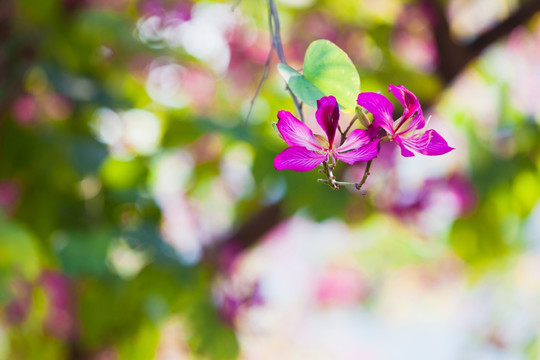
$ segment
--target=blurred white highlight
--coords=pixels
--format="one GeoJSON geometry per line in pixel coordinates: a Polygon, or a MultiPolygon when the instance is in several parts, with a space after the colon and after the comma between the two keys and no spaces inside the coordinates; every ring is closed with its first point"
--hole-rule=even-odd
{"type": "Polygon", "coordinates": [[[157,149],[161,138],[162,128],[160,120],[152,113],[145,110],[133,109],[119,113],[107,108],[101,108],[95,114],[92,125],[95,132],[99,140],[108,145],[111,152],[117,156],[127,156],[136,154],[147,155],[154,153],[157,149]]]}

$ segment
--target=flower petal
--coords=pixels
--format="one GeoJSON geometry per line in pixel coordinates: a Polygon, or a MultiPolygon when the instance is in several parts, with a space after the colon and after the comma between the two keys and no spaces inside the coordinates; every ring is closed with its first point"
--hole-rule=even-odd
{"type": "Polygon", "coordinates": [[[413,157],[414,155],[414,153],[406,148],[402,141],[405,139],[399,136],[396,136],[393,140],[400,148],[401,151],[401,155],[405,157],[413,157]]]}
{"type": "Polygon", "coordinates": [[[335,157],[344,162],[349,164],[353,164],[359,161],[366,161],[370,160],[374,158],[378,155],[379,147],[379,140],[377,139],[367,144],[367,145],[354,150],[342,153],[335,152],[335,157]]]}
{"type": "Polygon", "coordinates": [[[454,149],[447,144],[443,137],[434,130],[428,130],[422,135],[417,135],[410,138],[401,138],[403,145],[419,153],[426,155],[433,156],[445,154],[454,149]]]}
{"type": "Polygon", "coordinates": [[[415,131],[415,130],[424,128],[425,124],[425,121],[422,113],[417,113],[414,117],[406,119],[402,117],[399,124],[395,128],[395,133],[399,135],[403,135],[408,134],[415,131]]]}
{"type": "Polygon", "coordinates": [[[284,111],[279,111],[277,115],[278,119],[277,127],[285,142],[290,146],[299,146],[314,151],[323,150],[321,146],[313,134],[313,132],[302,122],[294,117],[290,112],[284,111]]]}
{"type": "Polygon", "coordinates": [[[356,129],[350,133],[344,143],[335,150],[338,152],[344,152],[350,150],[359,148],[368,144],[371,139],[369,135],[368,131],[361,129],[356,129]]]}
{"type": "MultiPolygon", "coordinates": [[[[374,123],[371,123],[367,129],[366,129],[368,134],[371,139],[375,139],[379,134],[381,130],[381,128],[378,124],[374,123]]],[[[383,134],[381,137],[384,136],[383,134]]]]}
{"type": "Polygon", "coordinates": [[[404,112],[402,118],[404,122],[410,119],[416,112],[416,114],[409,124],[407,124],[407,129],[403,128],[402,132],[408,132],[414,128],[421,129],[425,126],[425,122],[423,116],[422,110],[418,98],[412,92],[407,89],[402,85],[395,86],[390,84],[389,86],[389,90],[398,100],[402,104],[404,108],[404,112]]]}
{"type": "Polygon", "coordinates": [[[335,137],[336,130],[338,126],[339,120],[339,108],[336,100],[334,96],[330,96],[326,97],[323,97],[317,101],[317,105],[316,118],[318,123],[327,135],[329,144],[332,145],[335,137]]]}
{"type": "Polygon", "coordinates": [[[327,159],[327,155],[311,151],[303,147],[298,146],[294,146],[286,149],[276,156],[274,160],[274,165],[277,170],[283,170],[287,169],[299,172],[310,171],[327,159]]]}
{"type": "Polygon", "coordinates": [[[357,99],[357,103],[361,106],[367,110],[373,115],[375,124],[381,127],[390,134],[394,134],[392,114],[394,109],[392,104],[387,98],[380,94],[371,92],[365,92],[359,94],[357,99]]]}

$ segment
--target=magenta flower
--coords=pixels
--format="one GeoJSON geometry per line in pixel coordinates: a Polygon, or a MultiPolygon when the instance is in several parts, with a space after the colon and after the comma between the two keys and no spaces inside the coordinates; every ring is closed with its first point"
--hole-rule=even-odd
{"type": "Polygon", "coordinates": [[[372,160],[377,155],[379,139],[373,141],[366,131],[361,129],[353,130],[341,145],[336,147],[334,142],[339,120],[339,109],[336,99],[332,96],[320,98],[317,102],[316,120],[327,136],[314,135],[311,129],[287,111],[279,111],[277,127],[284,140],[290,147],[278,154],[274,161],[274,165],[277,170],[288,169],[299,172],[311,170],[330,158],[335,162],[337,159],[350,164],[360,161],[372,160]]]}
{"type": "Polygon", "coordinates": [[[370,92],[360,93],[357,99],[357,103],[371,113],[374,119],[374,125],[383,129],[387,132],[390,139],[400,146],[402,156],[408,157],[414,156],[412,150],[422,154],[431,156],[444,154],[454,149],[448,145],[441,135],[434,130],[423,130],[426,124],[424,120],[422,111],[417,97],[403,86],[399,86],[389,85],[389,90],[399,101],[403,105],[404,109],[403,115],[394,122],[392,116],[394,108],[391,102],[387,98],[380,94],[370,92]]]}

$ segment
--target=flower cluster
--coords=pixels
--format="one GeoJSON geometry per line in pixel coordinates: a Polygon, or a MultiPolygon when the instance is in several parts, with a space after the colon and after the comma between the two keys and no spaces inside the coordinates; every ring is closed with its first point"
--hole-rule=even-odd
{"type": "Polygon", "coordinates": [[[279,111],[277,127],[284,140],[290,147],[286,149],[275,158],[274,164],[277,170],[289,169],[296,171],[310,171],[322,163],[331,160],[335,162],[339,160],[351,164],[360,161],[366,161],[375,157],[378,152],[378,140],[372,140],[366,130],[358,129],[353,131],[341,145],[335,146],[334,142],[339,120],[339,109],[336,99],[332,96],[327,96],[317,101],[317,107],[316,118],[319,125],[326,134],[326,138],[320,135],[316,135],[303,123],[287,111],[279,111]]]}
{"type": "MultiPolygon", "coordinates": [[[[357,100],[357,104],[372,114],[373,122],[362,121],[367,129],[356,129],[347,135],[348,129],[342,132],[340,128],[341,138],[340,144],[336,144],[336,133],[338,129],[340,116],[339,109],[336,99],[332,96],[323,97],[317,101],[316,121],[326,136],[314,134],[310,128],[287,111],[279,111],[277,128],[282,137],[289,147],[276,156],[273,164],[278,171],[288,169],[299,172],[308,171],[320,165],[324,166],[322,171],[328,176],[328,180],[321,180],[337,190],[340,184],[349,185],[355,185],[359,189],[363,183],[358,184],[339,182],[335,180],[332,171],[338,160],[351,164],[362,161],[370,161],[378,155],[380,141],[393,141],[400,147],[402,155],[406,157],[414,156],[413,151],[430,156],[441,155],[453,150],[435,130],[426,130],[426,124],[420,104],[416,96],[402,85],[397,86],[389,85],[389,90],[404,107],[403,115],[397,119],[393,119],[394,108],[391,102],[381,94],[370,92],[359,93],[357,100]]],[[[365,113],[358,111],[352,122],[359,118],[366,120],[365,113]]]]}

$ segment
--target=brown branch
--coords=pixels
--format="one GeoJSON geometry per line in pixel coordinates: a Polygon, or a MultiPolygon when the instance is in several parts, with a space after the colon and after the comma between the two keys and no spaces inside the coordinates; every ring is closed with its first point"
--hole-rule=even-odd
{"type": "Polygon", "coordinates": [[[206,254],[206,258],[210,259],[209,263],[215,263],[216,258],[219,258],[225,246],[234,248],[239,253],[244,251],[256,244],[261,238],[281,221],[283,220],[283,205],[280,201],[271,205],[263,207],[240,226],[236,231],[219,241],[219,245],[212,249],[210,249],[210,253],[206,254]]]}
{"type": "Polygon", "coordinates": [[[473,42],[467,47],[477,55],[490,45],[508,34],[517,27],[525,23],[530,19],[538,12],[540,11],[540,1],[536,0],[532,0],[524,4],[516,11],[506,19],[482,34],[473,42]]]}
{"type": "Polygon", "coordinates": [[[437,71],[445,83],[450,83],[454,78],[471,58],[464,47],[457,44],[452,39],[450,31],[450,26],[446,17],[444,9],[437,0],[424,0],[423,3],[430,12],[433,17],[433,34],[435,39],[439,61],[437,71]]]}
{"type": "Polygon", "coordinates": [[[479,36],[475,40],[468,44],[459,44],[454,41],[444,9],[438,0],[421,0],[421,3],[425,5],[434,19],[432,24],[434,37],[436,42],[439,60],[437,71],[446,84],[451,83],[465,68],[470,62],[474,59],[485,49],[492,44],[508,34],[518,26],[527,22],[536,12],[540,11],[540,1],[536,0],[529,1],[523,5],[505,20],[499,23],[479,36]]]}

